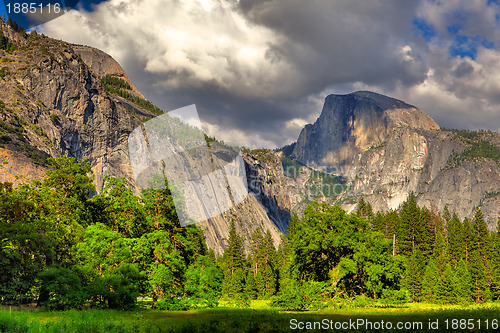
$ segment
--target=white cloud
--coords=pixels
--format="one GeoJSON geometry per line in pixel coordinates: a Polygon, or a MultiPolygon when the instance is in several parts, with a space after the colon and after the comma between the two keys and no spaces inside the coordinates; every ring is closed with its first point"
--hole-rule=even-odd
{"type": "Polygon", "coordinates": [[[459,23],[461,33],[467,36],[480,35],[491,41],[500,40],[499,7],[484,0],[410,1],[389,0],[384,2],[342,0],[329,0],[304,3],[300,0],[186,0],[182,1],[140,0],[111,0],[97,6],[94,12],[73,11],[45,25],[42,29],[46,34],[72,42],[95,46],[109,53],[119,61],[142,92],[155,103],[167,110],[195,103],[203,120],[208,123],[209,133],[227,141],[250,147],[280,146],[297,137],[303,124],[314,122],[320,112],[324,98],[328,93],[346,93],[359,89],[368,89],[402,99],[425,110],[442,125],[449,127],[499,129],[500,121],[497,105],[500,101],[500,69],[497,64],[500,54],[498,50],[479,47],[475,59],[451,57],[449,51],[454,42],[448,26],[459,23]],[[413,32],[412,20],[416,17],[426,20],[436,30],[436,36],[429,44],[413,32]]]}

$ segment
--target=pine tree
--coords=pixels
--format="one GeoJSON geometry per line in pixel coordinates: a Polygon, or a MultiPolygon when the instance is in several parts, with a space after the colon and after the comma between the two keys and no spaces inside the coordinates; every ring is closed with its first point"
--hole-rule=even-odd
{"type": "Polygon", "coordinates": [[[403,203],[400,216],[401,219],[398,232],[398,243],[399,253],[408,256],[414,254],[418,247],[418,242],[421,220],[420,214],[420,210],[416,202],[415,195],[411,194],[407,201],[403,203]]]}
{"type": "Polygon", "coordinates": [[[274,245],[274,241],[272,236],[269,230],[267,230],[264,240],[264,259],[265,264],[263,274],[264,281],[266,286],[266,295],[272,295],[276,292],[277,278],[276,269],[275,271],[276,263],[276,249],[274,245]]]}
{"type": "Polygon", "coordinates": [[[448,243],[449,253],[449,257],[453,267],[457,267],[458,264],[461,259],[465,259],[465,253],[464,232],[462,224],[456,214],[453,214],[447,225],[448,243]]]}
{"type": "Polygon", "coordinates": [[[479,250],[480,255],[485,259],[487,258],[486,254],[487,254],[488,245],[489,241],[489,234],[486,223],[484,220],[484,216],[479,208],[475,208],[473,219],[472,221],[473,239],[472,250],[479,250]]]}
{"type": "Polygon", "coordinates": [[[425,265],[422,254],[417,250],[413,255],[411,255],[407,262],[405,281],[404,281],[406,289],[409,291],[411,298],[413,302],[420,301],[422,297],[422,286],[423,274],[425,265]]]}
{"type": "Polygon", "coordinates": [[[423,295],[423,300],[430,302],[435,302],[436,300],[437,289],[439,280],[440,274],[438,267],[433,259],[430,259],[425,269],[422,282],[423,295]]]}
{"type": "Polygon", "coordinates": [[[493,254],[491,257],[492,270],[491,277],[491,286],[493,297],[496,300],[500,299],[500,217],[499,215],[497,226],[497,232],[492,235],[492,240],[493,254]]]}
{"type": "Polygon", "coordinates": [[[281,237],[281,241],[278,248],[276,256],[277,268],[278,272],[277,273],[278,277],[277,282],[277,290],[282,291],[284,287],[291,277],[290,274],[290,261],[291,253],[288,238],[286,235],[282,234],[281,237]]]}
{"type": "Polygon", "coordinates": [[[237,234],[234,222],[231,222],[229,234],[228,243],[223,256],[223,266],[224,278],[222,290],[223,294],[228,296],[232,296],[243,291],[245,276],[246,275],[244,270],[245,264],[245,258],[243,244],[241,237],[237,234]]]}
{"type": "Polygon", "coordinates": [[[5,50],[7,46],[7,40],[4,35],[2,30],[0,30],[0,49],[5,50]]]}
{"type": "Polygon", "coordinates": [[[470,259],[468,267],[471,276],[472,292],[472,296],[475,302],[480,302],[484,301],[488,298],[485,268],[482,258],[478,250],[473,250],[469,255],[470,259]]]}
{"type": "Polygon", "coordinates": [[[462,239],[464,244],[463,246],[464,250],[463,257],[469,266],[471,253],[473,251],[474,247],[474,235],[472,227],[468,219],[469,218],[465,218],[463,222],[463,229],[462,227],[463,235],[462,239]]]}
{"type": "Polygon", "coordinates": [[[359,217],[363,217],[367,219],[369,223],[373,226],[374,219],[374,215],[372,207],[370,203],[366,201],[365,201],[363,197],[361,197],[358,203],[358,206],[355,214],[359,217]]]}
{"type": "Polygon", "coordinates": [[[250,270],[247,275],[245,282],[245,292],[249,295],[250,299],[257,299],[259,295],[255,280],[254,273],[250,270]]]}
{"type": "Polygon", "coordinates": [[[382,212],[378,211],[375,215],[373,222],[373,227],[372,227],[374,231],[382,233],[384,236],[384,237],[388,238],[388,236],[385,229],[386,229],[386,220],[385,216],[382,212]]]}
{"type": "Polygon", "coordinates": [[[386,237],[387,238],[392,239],[396,235],[398,230],[399,230],[400,220],[398,212],[394,210],[388,210],[390,211],[385,214],[385,220],[384,233],[386,237]]]}
{"type": "Polygon", "coordinates": [[[471,277],[466,264],[464,260],[462,259],[458,262],[458,266],[456,271],[457,285],[456,289],[457,293],[457,300],[461,303],[469,303],[472,299],[472,282],[471,277]]]}
{"type": "Polygon", "coordinates": [[[418,247],[425,257],[431,254],[434,243],[438,232],[440,231],[439,222],[437,222],[435,217],[432,212],[425,207],[424,206],[421,210],[419,219],[416,231],[416,242],[418,247]]]}
{"type": "Polygon", "coordinates": [[[443,212],[442,216],[446,223],[446,225],[449,225],[450,222],[452,217],[450,212],[449,211],[448,206],[445,206],[443,212]]]}
{"type": "Polygon", "coordinates": [[[439,302],[446,303],[455,303],[457,300],[457,295],[456,290],[457,282],[450,265],[447,264],[439,280],[436,297],[439,302]]]}
{"type": "Polygon", "coordinates": [[[264,237],[263,236],[261,230],[257,228],[252,234],[251,239],[251,253],[250,251],[251,264],[254,277],[256,276],[259,269],[263,269],[264,262],[264,258],[265,254],[263,252],[264,237]]]}
{"type": "Polygon", "coordinates": [[[442,235],[441,232],[438,232],[433,251],[432,258],[435,262],[440,272],[442,272],[444,269],[448,261],[448,251],[446,241],[442,235]]]}

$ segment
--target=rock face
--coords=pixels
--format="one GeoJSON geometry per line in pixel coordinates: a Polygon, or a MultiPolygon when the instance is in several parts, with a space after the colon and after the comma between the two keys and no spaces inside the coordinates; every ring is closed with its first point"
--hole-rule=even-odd
{"type": "Polygon", "coordinates": [[[98,77],[102,77],[108,75],[120,78],[127,82],[132,88],[132,91],[139,97],[144,99],[145,98],[139,90],[137,89],[121,66],[109,55],[102,51],[88,46],[80,45],[75,45],[71,45],[73,50],[78,53],[83,61],[98,77]]]}
{"type": "Polygon", "coordinates": [[[322,168],[343,177],[348,185],[336,201],[351,211],[360,196],[364,196],[372,205],[375,210],[397,209],[413,191],[419,203],[440,212],[446,207],[458,214],[460,218],[471,217],[474,208],[479,206],[489,221],[490,229],[496,225],[500,204],[500,171],[498,158],[500,150],[500,135],[496,133],[440,130],[439,126],[422,110],[395,99],[369,92],[358,92],[346,95],[331,95],[327,97],[321,115],[313,125],[308,125],[302,130],[291,156],[315,168],[322,168]]]}
{"type": "MultiPolygon", "coordinates": [[[[0,79],[0,157],[0,181],[8,181],[17,184],[26,180],[42,179],[46,169],[40,161],[46,156],[59,156],[63,154],[80,159],[89,159],[94,174],[97,190],[102,188],[104,176],[125,177],[137,193],[129,157],[128,138],[134,129],[153,116],[149,111],[119,96],[109,94],[101,83],[100,76],[109,75],[120,78],[129,83],[135,96],[144,97],[133,85],[119,64],[106,53],[89,47],[71,44],[34,34],[24,37],[1,21],[0,27],[8,41],[17,45],[17,50],[10,52],[0,50],[0,67],[2,75],[0,79]]],[[[237,230],[243,235],[244,245],[248,252],[250,235],[257,227],[263,232],[270,231],[277,246],[287,225],[288,211],[281,209],[281,201],[275,194],[254,192],[249,194],[245,200],[221,215],[200,223],[205,233],[208,245],[221,254],[227,243],[230,223],[234,220],[237,230]]],[[[253,186],[266,188],[267,174],[273,167],[262,164],[260,168],[248,163],[247,167],[256,179],[253,186]]],[[[251,156],[245,156],[245,160],[251,160],[251,156]]],[[[199,172],[209,172],[200,168],[199,172]]],[[[282,168],[280,163],[276,168],[282,168]]]]}
{"type": "Polygon", "coordinates": [[[371,92],[362,91],[344,95],[329,95],[326,99],[321,115],[313,125],[306,125],[300,134],[292,154],[294,158],[310,166],[327,167],[333,168],[351,164],[357,157],[361,153],[372,147],[378,146],[389,139],[392,131],[396,128],[408,128],[415,129],[436,130],[440,127],[426,114],[421,110],[402,101],[371,92]]]}
{"type": "Polygon", "coordinates": [[[15,32],[7,24],[2,23],[3,34],[12,42],[18,44],[18,49],[10,53],[2,51],[3,61],[8,60],[1,65],[9,71],[0,83],[0,99],[6,104],[2,117],[7,124],[13,124],[17,119],[21,119],[22,126],[21,135],[27,143],[52,156],[57,156],[63,154],[81,159],[85,158],[90,160],[97,187],[101,187],[105,175],[116,176],[127,176],[131,174],[130,166],[127,155],[127,137],[131,130],[140,124],[139,120],[124,107],[107,94],[97,74],[84,63],[81,57],[69,44],[31,33],[26,39],[15,32]]]}

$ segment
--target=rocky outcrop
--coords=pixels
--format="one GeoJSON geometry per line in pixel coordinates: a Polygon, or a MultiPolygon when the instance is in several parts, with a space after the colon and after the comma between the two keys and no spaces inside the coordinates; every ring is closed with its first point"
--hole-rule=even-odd
{"type": "Polygon", "coordinates": [[[5,36],[18,45],[18,49],[10,54],[2,50],[3,63],[6,73],[0,83],[0,98],[6,106],[2,118],[8,124],[20,123],[22,128],[21,140],[52,156],[57,156],[63,154],[81,159],[88,159],[94,172],[97,188],[101,186],[105,175],[130,177],[131,173],[127,149],[127,139],[130,132],[140,124],[139,120],[120,104],[116,103],[107,93],[101,83],[97,74],[84,63],[78,53],[67,43],[32,33],[25,39],[3,23],[2,27],[5,36]]]}
{"type": "Polygon", "coordinates": [[[349,211],[355,208],[355,203],[361,195],[370,202],[375,210],[397,209],[411,193],[415,194],[419,204],[439,212],[446,206],[462,218],[471,217],[475,207],[481,207],[491,228],[495,228],[500,206],[500,164],[497,158],[487,157],[496,155],[483,154],[483,148],[500,151],[500,135],[496,133],[467,132],[440,130],[438,125],[422,110],[392,98],[369,92],[358,92],[346,95],[331,95],[327,97],[321,115],[313,125],[307,125],[301,133],[292,154],[294,158],[316,168],[327,170],[344,178],[346,182],[345,190],[336,201],[349,211]]]}
{"type": "MultiPolygon", "coordinates": [[[[42,179],[46,169],[41,162],[45,154],[55,157],[63,154],[79,159],[88,159],[94,173],[97,189],[102,188],[104,176],[125,177],[138,193],[129,158],[128,138],[131,132],[142,124],[138,116],[144,120],[153,117],[150,112],[118,96],[110,95],[101,84],[100,77],[110,75],[121,78],[131,84],[134,95],[143,98],[116,61],[101,51],[89,47],[70,44],[33,33],[26,38],[14,31],[6,24],[2,24],[3,34],[19,48],[11,53],[0,50],[2,77],[0,81],[0,128],[0,181],[9,181],[17,184],[25,180],[42,179]],[[32,156],[41,158],[33,160],[32,156]]],[[[230,222],[234,221],[237,229],[243,237],[246,250],[250,247],[250,236],[257,227],[264,233],[269,230],[277,246],[287,225],[287,210],[280,210],[281,202],[277,195],[250,193],[244,200],[221,215],[209,219],[198,224],[205,232],[207,244],[221,254],[227,243],[230,222]]],[[[197,165],[197,173],[204,174],[212,171],[210,166],[190,159],[187,164],[177,166],[192,170],[192,164],[197,165]]],[[[260,170],[251,173],[260,181],[266,181],[266,170],[260,170]]],[[[224,159],[223,150],[218,150],[213,157],[212,164],[224,159]]],[[[248,170],[254,170],[250,164],[248,170]]]]}
{"type": "Polygon", "coordinates": [[[321,115],[313,125],[306,125],[300,134],[292,154],[294,158],[310,166],[333,168],[349,165],[363,152],[372,147],[376,147],[387,141],[395,128],[403,128],[436,130],[440,127],[426,114],[421,110],[402,101],[371,92],[362,91],[344,95],[329,95],[326,99],[321,115]]]}
{"type": "Polygon", "coordinates": [[[108,54],[100,50],[88,46],[71,44],[71,48],[78,54],[79,54],[84,63],[99,77],[102,77],[108,75],[120,78],[130,85],[134,94],[141,98],[145,99],[141,92],[135,86],[121,66],[108,54]]]}

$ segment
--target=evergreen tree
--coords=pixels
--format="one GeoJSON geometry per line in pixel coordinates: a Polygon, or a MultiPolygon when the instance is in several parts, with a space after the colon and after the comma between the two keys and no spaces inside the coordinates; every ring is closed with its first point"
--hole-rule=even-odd
{"type": "Polygon", "coordinates": [[[285,285],[291,280],[290,269],[290,264],[291,252],[287,235],[281,234],[281,241],[278,248],[276,256],[277,260],[276,259],[277,265],[277,273],[278,277],[277,282],[277,290],[279,291],[283,290],[285,285]]]}
{"type": "Polygon", "coordinates": [[[409,291],[411,299],[414,302],[420,301],[422,298],[422,283],[425,264],[422,254],[418,251],[417,251],[409,257],[406,265],[405,284],[406,289],[409,291]]]}
{"type": "Polygon", "coordinates": [[[463,257],[469,266],[471,253],[473,252],[474,246],[474,233],[471,225],[468,219],[469,218],[465,218],[463,222],[463,229],[462,227],[463,235],[463,246],[464,250],[463,257]]]}
{"type": "Polygon", "coordinates": [[[0,49],[5,50],[7,46],[7,40],[4,35],[2,30],[0,28],[0,49]]]}
{"type": "Polygon", "coordinates": [[[438,284],[436,297],[439,302],[446,303],[455,303],[457,300],[456,290],[457,282],[450,265],[447,264],[439,280],[438,284]]]}
{"type": "Polygon", "coordinates": [[[500,299],[500,240],[500,217],[499,215],[497,226],[497,232],[492,235],[492,241],[493,253],[491,263],[492,267],[491,282],[492,295],[495,300],[500,299]]]}
{"type": "Polygon", "coordinates": [[[433,259],[430,259],[425,269],[422,282],[423,295],[423,300],[427,302],[435,302],[436,300],[437,290],[439,282],[440,272],[437,265],[433,259]]]}
{"type": "Polygon", "coordinates": [[[462,224],[456,214],[453,215],[448,222],[447,227],[449,255],[450,261],[453,267],[457,267],[458,264],[461,259],[465,259],[465,251],[464,232],[462,224]]]}
{"type": "Polygon", "coordinates": [[[251,269],[250,271],[249,269],[245,282],[245,291],[251,299],[257,299],[259,295],[259,292],[256,283],[254,274],[251,269]]]}
{"type": "Polygon", "coordinates": [[[441,232],[440,221],[437,220],[435,215],[430,210],[423,206],[420,213],[420,218],[416,235],[417,245],[419,249],[426,258],[431,255],[433,246],[438,233],[441,232]]]}
{"type": "Polygon", "coordinates": [[[422,213],[417,204],[415,196],[411,194],[407,201],[403,203],[400,215],[401,222],[400,222],[398,234],[398,241],[399,253],[408,256],[415,253],[419,249],[422,255],[427,256],[430,252],[431,248],[430,233],[428,227],[429,223],[429,215],[427,210],[422,213]]]}
{"type": "Polygon", "coordinates": [[[265,255],[264,251],[264,238],[260,229],[256,228],[252,234],[251,239],[250,259],[252,268],[251,269],[255,278],[258,272],[264,268],[264,259],[265,255]]]}
{"type": "Polygon", "coordinates": [[[447,205],[446,207],[445,205],[442,216],[447,226],[448,226],[450,222],[452,217],[450,212],[447,205]]]}
{"type": "Polygon", "coordinates": [[[442,235],[441,232],[438,232],[436,240],[433,251],[432,258],[437,266],[441,273],[444,269],[448,261],[448,250],[447,246],[446,241],[442,235]]]}
{"type": "Polygon", "coordinates": [[[359,217],[363,217],[367,219],[370,224],[373,228],[374,216],[374,215],[372,207],[370,203],[366,201],[363,197],[361,197],[358,203],[357,209],[355,214],[359,217]]]}
{"type": "Polygon", "coordinates": [[[277,270],[275,269],[276,265],[276,249],[274,245],[274,241],[271,234],[269,230],[267,230],[264,240],[264,269],[262,273],[264,280],[265,286],[265,294],[269,296],[275,294],[276,290],[277,282],[277,270]]]}
{"type": "Polygon", "coordinates": [[[379,211],[375,214],[375,216],[373,221],[373,225],[372,227],[374,231],[382,233],[384,236],[384,237],[388,238],[388,234],[386,232],[386,215],[379,211]]]}
{"type": "Polygon", "coordinates": [[[456,272],[457,284],[456,290],[457,292],[457,300],[461,303],[469,303],[472,299],[472,283],[471,276],[467,268],[467,266],[464,260],[460,258],[456,272]]]}
{"type": "Polygon", "coordinates": [[[222,292],[229,297],[233,296],[243,291],[244,287],[244,282],[246,274],[244,270],[245,266],[245,258],[243,244],[241,237],[237,234],[234,222],[232,220],[230,227],[228,243],[223,256],[223,266],[224,278],[222,292]]]}
{"type": "Polygon", "coordinates": [[[472,221],[473,239],[472,250],[478,250],[483,259],[487,259],[487,252],[489,240],[489,234],[486,223],[484,220],[484,216],[479,208],[475,208],[473,219],[472,221]]]}
{"type": "Polygon", "coordinates": [[[487,300],[488,297],[486,276],[484,263],[482,258],[478,250],[473,250],[470,254],[470,260],[468,265],[471,278],[472,290],[472,296],[475,302],[481,302],[487,300]]]}

